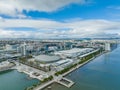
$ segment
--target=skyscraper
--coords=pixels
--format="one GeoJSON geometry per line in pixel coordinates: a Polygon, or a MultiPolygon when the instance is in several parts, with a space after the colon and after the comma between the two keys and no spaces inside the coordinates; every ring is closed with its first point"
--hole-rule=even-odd
{"type": "Polygon", "coordinates": [[[26,46],[27,46],[25,42],[24,41],[24,45],[23,43],[20,47],[21,54],[24,56],[26,56],[26,46]]]}
{"type": "Polygon", "coordinates": [[[105,51],[110,51],[111,50],[110,47],[110,43],[105,43],[105,51]]]}

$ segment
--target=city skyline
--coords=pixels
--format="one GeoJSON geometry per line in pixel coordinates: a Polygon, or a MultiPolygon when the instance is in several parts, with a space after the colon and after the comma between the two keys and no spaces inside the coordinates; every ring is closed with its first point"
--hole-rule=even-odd
{"type": "Polygon", "coordinates": [[[50,39],[55,38],[84,38],[88,37],[93,38],[107,38],[120,37],[120,17],[119,13],[120,9],[120,3],[119,5],[120,0],[115,0],[117,1],[111,0],[107,1],[101,0],[54,0],[35,0],[34,2],[31,0],[1,0],[0,3],[0,33],[0,38],[39,38],[43,39],[46,38],[50,39]]]}

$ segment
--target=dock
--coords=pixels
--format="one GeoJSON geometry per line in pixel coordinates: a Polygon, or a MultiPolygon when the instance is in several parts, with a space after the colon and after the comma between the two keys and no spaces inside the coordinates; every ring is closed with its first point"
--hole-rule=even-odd
{"type": "Polygon", "coordinates": [[[74,82],[66,78],[62,78],[61,80],[57,81],[56,82],[68,88],[72,87],[74,84],[74,82]]]}
{"type": "Polygon", "coordinates": [[[50,85],[55,82],[54,81],[53,79],[52,81],[50,81],[46,83],[42,84],[38,87],[37,87],[33,90],[41,90],[50,85]]]}
{"type": "Polygon", "coordinates": [[[74,84],[74,82],[66,78],[62,78],[59,80],[54,79],[50,81],[43,84],[42,84],[34,89],[35,90],[41,90],[55,82],[64,86],[68,88],[72,87],[74,84]]]}

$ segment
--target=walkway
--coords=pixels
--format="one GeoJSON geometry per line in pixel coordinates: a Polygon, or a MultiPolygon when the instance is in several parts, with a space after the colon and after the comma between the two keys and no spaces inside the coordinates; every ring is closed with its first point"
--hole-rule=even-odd
{"type": "Polygon", "coordinates": [[[68,88],[72,87],[74,84],[74,82],[66,78],[62,78],[61,80],[57,81],[56,82],[68,88]]]}
{"type": "Polygon", "coordinates": [[[37,87],[33,90],[41,90],[48,86],[49,85],[55,82],[53,79],[52,81],[50,81],[46,83],[42,84],[38,87],[37,87]]]}

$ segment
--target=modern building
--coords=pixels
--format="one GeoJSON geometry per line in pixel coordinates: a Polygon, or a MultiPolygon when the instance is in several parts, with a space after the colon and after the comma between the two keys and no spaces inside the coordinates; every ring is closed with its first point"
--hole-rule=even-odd
{"type": "Polygon", "coordinates": [[[63,59],[54,63],[52,63],[52,68],[50,68],[54,71],[55,69],[55,71],[59,71],[65,69],[65,68],[70,66],[74,64],[74,60],[70,59],[63,59]]]}
{"type": "Polygon", "coordinates": [[[21,45],[20,48],[21,55],[26,56],[26,43],[25,43],[21,45]]]}
{"type": "Polygon", "coordinates": [[[73,64],[73,60],[71,59],[63,59],[65,60],[61,60],[59,61],[54,63],[54,66],[57,66],[55,67],[60,66],[65,67],[69,65],[73,64]]]}
{"type": "Polygon", "coordinates": [[[5,49],[5,50],[10,51],[8,50],[12,50],[12,46],[8,44],[6,44],[5,49]]]}
{"type": "Polygon", "coordinates": [[[62,57],[72,57],[70,58],[78,57],[76,56],[82,55],[86,53],[90,52],[94,50],[93,48],[72,48],[74,49],[67,50],[57,51],[53,53],[56,55],[58,55],[62,57]]]}
{"type": "Polygon", "coordinates": [[[58,49],[58,47],[56,46],[49,46],[48,49],[50,51],[54,51],[58,49]]]}
{"type": "Polygon", "coordinates": [[[38,55],[40,56],[36,56],[34,57],[36,61],[40,61],[39,62],[44,64],[53,63],[59,61],[61,58],[59,56],[55,56],[45,55],[38,55]]]}
{"type": "Polygon", "coordinates": [[[110,43],[105,43],[105,51],[110,51],[111,50],[110,45],[110,43]]]}

